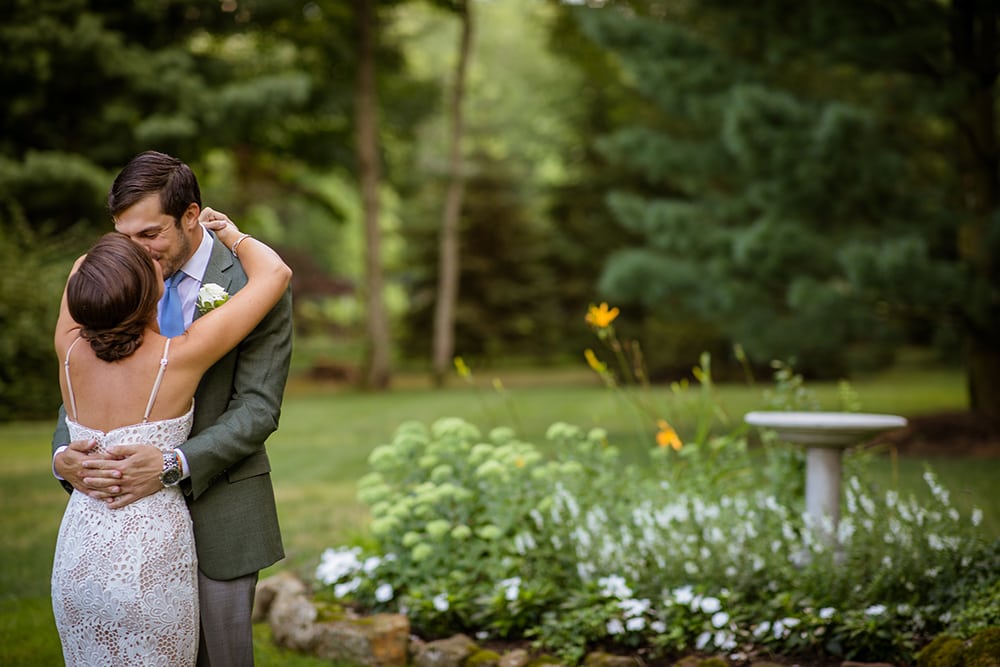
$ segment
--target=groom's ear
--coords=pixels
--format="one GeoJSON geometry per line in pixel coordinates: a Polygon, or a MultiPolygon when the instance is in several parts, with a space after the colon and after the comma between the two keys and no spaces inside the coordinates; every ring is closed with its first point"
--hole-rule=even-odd
{"type": "Polygon", "coordinates": [[[199,223],[200,207],[197,203],[191,202],[181,216],[181,226],[184,231],[190,233],[199,223]]]}

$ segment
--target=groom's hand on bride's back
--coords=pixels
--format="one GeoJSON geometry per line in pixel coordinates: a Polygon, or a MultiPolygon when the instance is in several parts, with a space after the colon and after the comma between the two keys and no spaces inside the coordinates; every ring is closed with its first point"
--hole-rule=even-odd
{"type": "Polygon", "coordinates": [[[150,445],[122,445],[114,448],[114,458],[86,457],[80,464],[80,474],[81,490],[91,497],[106,502],[110,508],[117,509],[126,506],[163,488],[160,476],[163,470],[163,456],[160,450],[150,445]]]}
{"type": "MultiPolygon", "coordinates": [[[[84,482],[84,478],[89,474],[83,463],[87,461],[105,459],[110,460],[114,457],[105,452],[93,451],[98,442],[91,440],[74,440],[55,456],[53,460],[53,468],[55,473],[77,490],[98,499],[103,499],[103,493],[95,494],[91,488],[84,482]]],[[[112,470],[104,474],[109,481],[106,486],[111,486],[116,483],[112,481],[118,473],[112,470]]]]}

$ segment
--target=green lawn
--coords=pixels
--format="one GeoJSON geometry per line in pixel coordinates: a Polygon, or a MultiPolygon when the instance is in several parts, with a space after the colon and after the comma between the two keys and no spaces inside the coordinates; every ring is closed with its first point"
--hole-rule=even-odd
{"type": "MultiPolygon", "coordinates": [[[[315,386],[298,380],[292,382],[285,400],[280,429],[269,445],[287,558],[262,576],[287,568],[308,577],[325,547],[340,545],[366,533],[366,512],[355,498],[355,481],[366,472],[366,457],[373,447],[387,442],[397,425],[408,419],[430,421],[443,416],[462,416],[486,429],[499,424],[515,426],[523,438],[541,444],[543,432],[554,421],[568,421],[584,426],[599,424],[609,429],[613,439],[636,449],[637,423],[626,402],[605,390],[586,372],[565,371],[549,373],[503,371],[501,393],[492,386],[493,375],[477,378],[478,388],[456,382],[451,388],[431,392],[420,382],[400,381],[391,393],[371,394],[315,386]]],[[[51,422],[0,424],[4,463],[0,471],[0,532],[5,538],[0,558],[0,665],[59,665],[62,662],[48,599],[52,552],[66,496],[50,475],[49,445],[51,422]]],[[[856,381],[864,411],[912,415],[965,408],[963,377],[952,371],[908,369],[856,381]]],[[[1000,460],[974,461],[943,459],[931,462],[958,501],[983,508],[989,533],[1000,537],[1000,494],[996,489],[1000,460]]],[[[730,418],[738,422],[743,412],[760,407],[762,387],[721,386],[717,393],[730,418]]],[[[268,628],[259,626],[256,639],[259,666],[326,664],[290,655],[270,645],[268,628]]],[[[903,488],[913,488],[922,471],[923,461],[903,459],[895,472],[886,459],[881,459],[878,472],[888,480],[898,473],[903,488]]],[[[837,387],[832,383],[811,386],[825,409],[837,409],[837,387]]],[[[654,399],[667,411],[672,409],[667,389],[660,389],[654,399]]],[[[676,408],[679,431],[686,426],[684,411],[676,408]]]]}

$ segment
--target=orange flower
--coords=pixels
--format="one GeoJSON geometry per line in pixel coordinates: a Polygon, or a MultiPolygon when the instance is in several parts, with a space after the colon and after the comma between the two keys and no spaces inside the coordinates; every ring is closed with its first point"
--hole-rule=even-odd
{"type": "Polygon", "coordinates": [[[607,302],[603,302],[598,306],[591,305],[585,318],[586,322],[595,328],[602,329],[609,327],[619,314],[619,310],[617,307],[609,308],[607,302]]]}
{"type": "Polygon", "coordinates": [[[661,419],[656,422],[659,429],[656,435],[656,441],[658,446],[662,448],[671,447],[677,452],[682,448],[683,444],[675,430],[667,421],[661,419]]]}

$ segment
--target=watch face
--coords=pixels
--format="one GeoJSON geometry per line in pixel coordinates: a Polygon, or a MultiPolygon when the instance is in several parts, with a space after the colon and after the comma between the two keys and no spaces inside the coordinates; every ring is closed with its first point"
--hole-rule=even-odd
{"type": "Polygon", "coordinates": [[[161,476],[162,483],[165,485],[174,485],[180,481],[181,473],[179,469],[175,468],[163,472],[161,476]]]}

